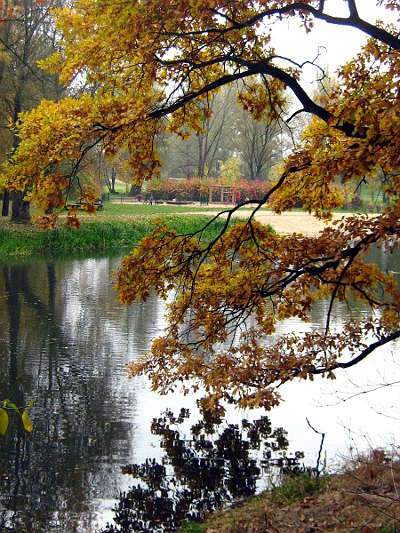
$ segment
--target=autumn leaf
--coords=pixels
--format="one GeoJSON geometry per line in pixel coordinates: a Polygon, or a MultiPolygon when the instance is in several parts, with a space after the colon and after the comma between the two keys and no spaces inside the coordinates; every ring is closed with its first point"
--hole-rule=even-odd
{"type": "Polygon", "coordinates": [[[7,430],[9,421],[8,415],[5,409],[1,408],[0,409],[0,434],[4,436],[7,430]]]}
{"type": "Polygon", "coordinates": [[[21,417],[25,430],[30,433],[33,429],[33,424],[28,414],[27,409],[24,409],[23,413],[22,413],[21,417]]]}

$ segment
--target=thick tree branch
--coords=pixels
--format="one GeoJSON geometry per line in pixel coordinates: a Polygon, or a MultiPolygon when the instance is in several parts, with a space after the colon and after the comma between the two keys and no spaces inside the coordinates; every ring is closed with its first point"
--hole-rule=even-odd
{"type": "Polygon", "coordinates": [[[366,348],[356,357],[346,362],[338,362],[328,368],[318,368],[311,373],[316,374],[321,374],[338,369],[344,369],[349,368],[355,365],[363,360],[374,351],[378,348],[383,346],[399,338],[400,338],[400,329],[390,334],[383,336],[378,340],[376,342],[372,343],[366,348]]]}
{"type": "Polygon", "coordinates": [[[267,18],[275,16],[281,17],[296,12],[301,12],[308,13],[317,19],[322,20],[332,25],[347,26],[357,29],[397,50],[400,50],[400,39],[396,36],[383,29],[360,18],[354,0],[348,0],[348,4],[350,13],[350,17],[341,17],[330,15],[324,12],[325,1],[320,1],[318,9],[304,2],[294,2],[283,7],[265,10],[250,18],[243,21],[236,21],[220,11],[216,10],[210,10],[216,15],[229,21],[231,25],[225,28],[213,27],[202,30],[182,32],[166,32],[162,35],[180,36],[185,37],[210,34],[218,34],[222,36],[231,31],[247,28],[253,26],[267,18]]]}
{"type": "MultiPolygon", "coordinates": [[[[200,89],[186,94],[180,97],[170,105],[160,107],[150,112],[148,117],[158,119],[170,114],[203,95],[218,88],[238,80],[260,74],[264,74],[280,80],[291,89],[303,106],[303,110],[316,116],[328,123],[332,116],[330,112],[312,100],[297,80],[287,72],[271,64],[267,61],[261,61],[253,63],[235,56],[231,60],[240,66],[248,68],[246,70],[223,76],[213,81],[206,84],[200,89]]],[[[332,124],[333,127],[343,132],[349,137],[364,137],[366,133],[365,131],[358,133],[355,129],[354,125],[346,121],[340,124],[332,124]]],[[[201,64],[197,64],[194,68],[201,68],[201,64]]]]}
{"type": "Polygon", "coordinates": [[[354,0],[347,0],[348,5],[351,18],[355,19],[355,20],[359,19],[358,10],[357,11],[356,1],[354,0]]]}
{"type": "Polygon", "coordinates": [[[318,9],[304,2],[296,2],[284,7],[266,11],[262,14],[265,17],[273,15],[283,15],[298,11],[308,12],[317,19],[322,20],[330,24],[342,26],[349,26],[359,30],[397,50],[400,50],[400,39],[383,29],[360,18],[357,10],[355,0],[348,0],[348,4],[350,13],[350,17],[339,17],[327,14],[323,10],[324,2],[321,2],[318,9]]]}
{"type": "Polygon", "coordinates": [[[211,91],[240,79],[248,77],[255,73],[249,73],[249,70],[228,75],[225,75],[207,84],[198,90],[187,94],[179,98],[174,102],[167,106],[162,106],[149,112],[149,118],[158,119],[168,115],[179,109],[185,105],[195,100],[199,97],[211,91]]]}

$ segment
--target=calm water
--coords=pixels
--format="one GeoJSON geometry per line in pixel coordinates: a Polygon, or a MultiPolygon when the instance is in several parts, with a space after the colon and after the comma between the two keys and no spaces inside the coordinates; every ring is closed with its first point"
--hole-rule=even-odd
{"type": "MultiPolygon", "coordinates": [[[[118,259],[105,258],[49,262],[42,261],[0,266],[0,397],[7,397],[22,405],[35,398],[33,413],[34,431],[28,436],[14,419],[5,438],[0,440],[0,531],[94,532],[112,518],[118,492],[132,486],[132,477],[123,474],[122,467],[134,463],[142,463],[149,457],[161,458],[160,438],[150,431],[151,421],[168,407],[177,412],[183,406],[195,409],[195,398],[183,398],[180,394],[162,398],[151,392],[145,379],[127,380],[123,364],[144,352],[154,336],[163,329],[164,304],[152,297],[146,303],[125,308],[116,301],[111,274],[118,264],[118,259]]],[[[326,452],[329,461],[336,459],[338,450],[348,453],[371,446],[397,444],[400,428],[399,385],[381,388],[383,384],[400,380],[400,369],[395,359],[399,345],[393,345],[350,371],[339,374],[335,382],[294,383],[281,390],[286,401],[270,414],[273,426],[282,426],[287,429],[293,450],[304,450],[307,464],[314,464],[320,437],[312,432],[306,422],[306,416],[317,430],[326,432],[326,452]],[[378,389],[367,394],[362,391],[378,389]]],[[[321,327],[322,305],[314,309],[311,324],[305,325],[293,319],[280,324],[279,332],[321,327]]],[[[389,270],[400,271],[399,259],[378,251],[373,259],[389,270]]],[[[339,326],[350,312],[344,304],[335,309],[334,323],[339,326]]],[[[228,418],[236,423],[244,414],[231,411],[228,418]]],[[[362,313],[361,309],[352,309],[353,314],[362,313]]]]}

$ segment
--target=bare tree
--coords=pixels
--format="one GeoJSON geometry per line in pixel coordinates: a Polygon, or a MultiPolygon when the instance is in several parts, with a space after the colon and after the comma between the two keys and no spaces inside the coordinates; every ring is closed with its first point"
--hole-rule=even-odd
{"type": "Polygon", "coordinates": [[[267,118],[259,122],[251,118],[249,114],[240,109],[240,115],[237,122],[238,131],[237,142],[237,149],[246,170],[246,175],[251,180],[262,179],[266,179],[272,167],[278,160],[282,159],[281,129],[278,123],[267,118]]]}
{"type": "Polygon", "coordinates": [[[271,168],[278,160],[282,159],[283,146],[289,135],[289,130],[270,117],[266,116],[259,121],[255,120],[239,106],[236,97],[240,85],[234,85],[225,88],[206,103],[204,111],[203,132],[198,135],[191,135],[188,140],[183,141],[177,137],[168,136],[163,142],[163,157],[165,161],[164,173],[171,177],[197,176],[201,178],[219,175],[220,165],[233,156],[239,156],[243,164],[245,176],[252,180],[259,179],[266,179],[271,168]]]}
{"type": "Polygon", "coordinates": [[[226,160],[233,152],[232,135],[234,92],[234,87],[227,87],[219,93],[210,98],[206,103],[202,103],[203,119],[203,132],[197,135],[192,135],[186,140],[182,140],[173,136],[167,136],[160,143],[164,161],[164,173],[172,177],[179,177],[196,176],[202,178],[218,175],[219,162],[226,160]]]}

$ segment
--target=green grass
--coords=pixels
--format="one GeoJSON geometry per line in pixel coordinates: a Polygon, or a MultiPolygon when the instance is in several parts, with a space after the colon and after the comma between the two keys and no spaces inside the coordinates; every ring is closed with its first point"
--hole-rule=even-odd
{"type": "Polygon", "coordinates": [[[316,477],[306,473],[303,474],[295,475],[286,477],[280,486],[273,489],[271,494],[272,496],[272,500],[281,503],[292,503],[305,497],[314,495],[327,489],[327,480],[326,476],[316,477]]]}
{"type": "Polygon", "coordinates": [[[197,207],[180,205],[162,204],[156,204],[150,205],[124,202],[120,203],[113,203],[106,201],[108,202],[104,202],[104,209],[98,212],[98,215],[103,216],[114,215],[112,216],[124,215],[131,216],[154,215],[164,215],[178,213],[204,213],[208,211],[213,211],[217,212],[223,210],[225,206],[217,207],[197,207]]]}
{"type": "Polygon", "coordinates": [[[181,533],[205,533],[207,528],[208,527],[204,524],[197,523],[193,522],[188,522],[184,524],[183,524],[180,529],[181,533]]]}
{"type": "MultiPolygon", "coordinates": [[[[80,253],[90,253],[126,251],[134,247],[143,237],[154,229],[154,223],[157,217],[139,217],[130,219],[116,218],[89,217],[81,222],[81,226],[79,230],[66,227],[64,223],[58,224],[54,230],[41,230],[32,225],[25,226],[7,223],[0,227],[0,260],[4,261],[11,258],[26,257],[70,255],[80,253]]],[[[172,215],[165,218],[170,229],[174,229],[179,233],[189,233],[197,230],[204,226],[211,217],[199,216],[172,215]]],[[[206,241],[212,239],[223,226],[225,222],[223,219],[214,222],[207,230],[203,236],[206,241]]]]}
{"type": "Polygon", "coordinates": [[[383,526],[383,527],[379,529],[379,533],[399,533],[400,531],[400,523],[396,523],[398,524],[383,526]]]}

